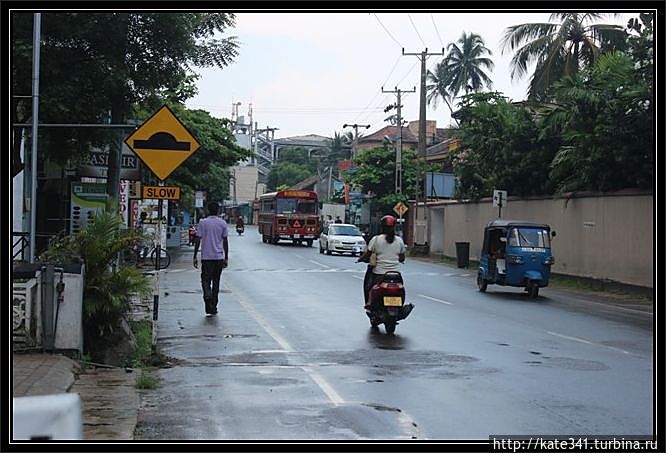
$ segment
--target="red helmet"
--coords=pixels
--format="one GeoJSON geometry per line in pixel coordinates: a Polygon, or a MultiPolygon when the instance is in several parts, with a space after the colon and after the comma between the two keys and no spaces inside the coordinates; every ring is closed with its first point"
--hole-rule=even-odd
{"type": "Polygon", "coordinates": [[[396,222],[396,218],[394,216],[390,215],[386,215],[381,218],[380,223],[382,226],[391,227],[395,227],[396,222]]]}

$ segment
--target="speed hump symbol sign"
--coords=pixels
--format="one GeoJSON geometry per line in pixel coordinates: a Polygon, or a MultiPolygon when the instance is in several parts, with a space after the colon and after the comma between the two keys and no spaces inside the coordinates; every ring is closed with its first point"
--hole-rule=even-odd
{"type": "Polygon", "coordinates": [[[166,105],[147,120],[124,141],[127,145],[149,168],[155,174],[159,180],[164,180],[201,146],[194,137],[176,117],[166,105]]]}

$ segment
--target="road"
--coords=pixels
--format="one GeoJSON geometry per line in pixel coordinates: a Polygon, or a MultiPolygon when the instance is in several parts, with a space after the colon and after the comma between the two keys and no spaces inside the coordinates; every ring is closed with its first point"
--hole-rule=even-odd
{"type": "Polygon", "coordinates": [[[230,267],[223,272],[220,314],[205,318],[198,271],[191,266],[191,247],[184,246],[174,254],[171,266],[162,273],[157,340],[160,351],[171,358],[172,366],[155,372],[163,380],[157,389],[143,392],[136,439],[151,440],[416,440],[487,439],[491,435],[543,434],[588,435],[651,435],[653,431],[653,338],[652,313],[643,307],[582,297],[545,287],[537,299],[528,298],[520,289],[489,286],[487,293],[477,292],[473,272],[409,257],[402,268],[409,301],[416,305],[411,316],[399,324],[393,337],[372,329],[362,309],[362,279],[365,268],[349,256],[319,254],[317,241],[311,248],[281,242],[277,245],[263,244],[255,226],[247,226],[244,236],[230,235],[230,267]]]}

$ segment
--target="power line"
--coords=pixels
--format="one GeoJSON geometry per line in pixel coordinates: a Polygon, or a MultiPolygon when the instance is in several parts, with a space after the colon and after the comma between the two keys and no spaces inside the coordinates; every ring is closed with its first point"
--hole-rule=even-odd
{"type": "Polygon", "coordinates": [[[391,38],[395,42],[402,48],[403,47],[393,36],[383,24],[376,14],[374,12],[373,14],[379,23],[386,32],[391,38]]]}
{"type": "Polygon", "coordinates": [[[412,19],[410,14],[408,14],[408,17],[415,31],[422,43],[423,43],[424,47],[428,47],[427,46],[420,34],[412,19]]]}
{"type": "Polygon", "coordinates": [[[412,73],[418,62],[417,60],[412,66],[408,72],[404,75],[396,85],[399,85],[406,78],[412,73]]]}
{"type": "MultiPolygon", "coordinates": [[[[355,123],[359,118],[370,106],[381,92],[377,91],[374,96],[371,100],[359,114],[354,120],[355,123]]],[[[384,85],[387,83],[401,59],[399,54],[391,70],[384,83],[384,85]]]]}
{"type": "Polygon", "coordinates": [[[432,14],[431,15],[431,19],[437,35],[443,48],[445,47],[442,39],[440,35],[432,14]]]}

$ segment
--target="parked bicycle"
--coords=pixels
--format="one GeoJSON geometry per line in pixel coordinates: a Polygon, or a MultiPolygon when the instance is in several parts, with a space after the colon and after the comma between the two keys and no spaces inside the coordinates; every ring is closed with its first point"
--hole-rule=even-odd
{"type": "Polygon", "coordinates": [[[171,257],[165,248],[160,247],[160,252],[159,261],[157,258],[157,247],[155,242],[149,245],[143,244],[136,244],[130,249],[128,254],[126,254],[125,259],[126,262],[133,262],[138,266],[153,269],[157,268],[161,270],[166,268],[170,265],[171,257]]]}

